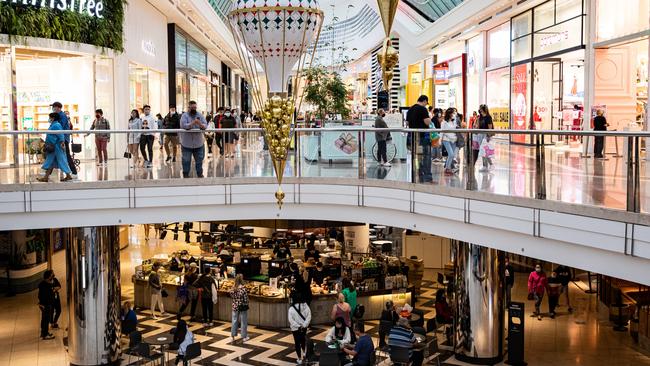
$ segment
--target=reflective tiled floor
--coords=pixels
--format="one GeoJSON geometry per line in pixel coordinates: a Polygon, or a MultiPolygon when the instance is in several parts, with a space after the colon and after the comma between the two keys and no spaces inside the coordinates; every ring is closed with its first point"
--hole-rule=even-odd
{"type": "MultiPolygon", "coordinates": [[[[571,284],[571,301],[575,310],[573,314],[568,314],[566,306],[560,306],[556,319],[544,318],[541,322],[529,316],[525,321],[525,358],[530,366],[587,365],[650,365],[650,357],[637,349],[628,333],[614,332],[606,314],[598,314],[596,296],[583,293],[587,286],[584,282],[578,281],[571,284]]],[[[0,353],[0,365],[68,365],[63,340],[67,323],[67,312],[65,304],[59,330],[55,330],[56,340],[38,341],[39,313],[36,303],[36,291],[9,298],[0,298],[0,338],[8,351],[0,353]]],[[[238,340],[234,344],[228,343],[230,323],[217,323],[214,327],[206,328],[194,323],[191,329],[204,344],[202,365],[295,365],[292,339],[288,330],[273,330],[248,327],[253,339],[244,345],[238,340]]],[[[181,248],[198,253],[198,246],[173,241],[168,237],[164,242],[153,237],[148,241],[143,240],[143,227],[137,226],[131,229],[131,245],[121,253],[121,274],[124,300],[133,296],[133,287],[130,281],[134,266],[144,259],[160,253],[168,253],[181,248]]],[[[146,312],[139,312],[140,324],[145,336],[153,335],[169,330],[174,324],[173,316],[153,321],[146,312]]],[[[430,286],[419,299],[417,306],[428,312],[425,319],[434,316],[431,308],[435,290],[433,281],[436,271],[425,270],[425,286],[430,286]]],[[[526,302],[528,316],[533,304],[526,301],[526,275],[518,273],[512,299],[526,302]]],[[[63,253],[55,253],[53,264],[65,289],[65,273],[63,253]]],[[[445,344],[444,336],[440,335],[444,365],[463,365],[454,359],[445,344]]],[[[311,333],[316,341],[325,337],[325,327],[315,327],[311,333]]],[[[375,338],[377,329],[377,322],[369,322],[370,334],[375,338]]],[[[547,309],[545,300],[542,310],[547,309]]]]}
{"type": "MultiPolygon", "coordinates": [[[[545,183],[547,199],[579,204],[601,206],[617,209],[626,209],[627,165],[624,157],[609,155],[603,160],[582,157],[580,148],[548,146],[545,150],[545,183]]],[[[520,197],[537,197],[535,150],[530,147],[498,142],[494,162],[494,168],[487,172],[480,171],[480,163],[476,166],[473,180],[468,184],[468,175],[463,163],[457,175],[445,177],[442,163],[432,163],[433,179],[431,183],[425,183],[465,189],[469,186],[480,191],[520,197]]],[[[285,170],[285,177],[295,176],[298,169],[301,177],[359,177],[360,171],[369,179],[411,181],[411,165],[410,156],[403,160],[395,160],[390,168],[380,166],[372,159],[366,159],[362,169],[359,168],[359,158],[355,156],[346,160],[328,160],[310,161],[303,158],[297,162],[292,151],[285,170]]],[[[81,160],[77,181],[109,181],[182,178],[180,158],[174,163],[167,163],[161,158],[162,150],[154,148],[153,168],[131,168],[129,160],[117,157],[109,160],[107,166],[98,167],[93,160],[81,160]]],[[[267,152],[251,146],[243,149],[239,148],[235,158],[224,158],[217,153],[206,158],[203,163],[204,175],[211,177],[263,177],[274,176],[271,160],[267,152]]],[[[17,183],[44,184],[34,181],[41,171],[37,163],[19,168],[0,168],[0,184],[17,183]]],[[[640,198],[642,211],[647,212],[650,205],[650,165],[644,159],[640,165],[640,198]]],[[[54,173],[52,181],[58,180],[54,173]]]]}

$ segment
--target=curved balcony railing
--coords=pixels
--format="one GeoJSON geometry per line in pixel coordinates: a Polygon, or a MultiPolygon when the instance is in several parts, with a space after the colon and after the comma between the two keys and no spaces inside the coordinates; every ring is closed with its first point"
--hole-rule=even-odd
{"type": "MultiPolygon", "coordinates": [[[[384,180],[443,186],[460,190],[482,191],[494,194],[549,200],[645,213],[650,205],[650,165],[644,160],[646,143],[650,143],[650,132],[637,132],[481,130],[471,129],[443,130],[421,130],[396,128],[380,129],[350,126],[337,128],[296,128],[284,177],[355,178],[366,180],[384,180]],[[431,132],[441,135],[452,134],[464,142],[454,144],[457,152],[455,162],[448,165],[453,170],[445,172],[446,150],[440,146],[441,156],[434,148],[431,154],[422,146],[431,146],[431,132]],[[378,164],[376,133],[389,132],[392,137],[386,149],[391,166],[378,164]],[[604,141],[604,158],[594,158],[593,149],[594,141],[602,137],[604,141]],[[487,149],[490,160],[483,160],[484,154],[472,153],[477,148],[487,149]],[[481,147],[482,137],[490,135],[490,145],[481,147]]],[[[172,142],[165,148],[165,133],[202,133],[206,136],[205,155],[202,164],[204,178],[273,177],[273,166],[264,141],[262,129],[257,128],[208,130],[144,130],[72,131],[72,143],[77,144],[73,158],[78,172],[75,179],[65,183],[54,173],[48,183],[73,185],[78,182],[184,179],[181,146],[177,146],[176,160],[172,162],[172,142]],[[140,145],[128,158],[127,140],[130,134],[151,133],[154,137],[151,166],[143,162],[140,145]],[[98,164],[94,134],[110,134],[107,164],[98,164]],[[225,156],[219,148],[232,140],[233,157],[225,156]]],[[[43,174],[41,167],[44,156],[41,151],[46,134],[67,134],[71,131],[0,131],[0,190],[6,190],[17,185],[44,185],[36,179],[43,174]]],[[[195,164],[192,160],[190,178],[196,178],[195,164]]],[[[146,143],[143,150],[149,155],[146,143]]]]}

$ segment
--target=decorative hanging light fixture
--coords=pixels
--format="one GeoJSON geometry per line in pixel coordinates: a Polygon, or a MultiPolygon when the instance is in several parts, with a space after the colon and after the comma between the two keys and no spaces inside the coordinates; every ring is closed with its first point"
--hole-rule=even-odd
{"type": "Polygon", "coordinates": [[[377,0],[379,11],[385,32],[385,39],[383,43],[383,47],[381,53],[377,54],[377,59],[382,71],[382,78],[384,90],[389,91],[393,76],[393,68],[398,65],[399,59],[398,52],[391,45],[390,35],[399,2],[399,0],[377,0]]]}
{"type": "Polygon", "coordinates": [[[284,196],[281,186],[292,136],[292,123],[302,101],[301,84],[303,80],[302,72],[307,65],[312,63],[323,20],[323,13],[319,8],[317,0],[235,0],[228,16],[230,26],[237,45],[238,54],[247,79],[251,80],[252,97],[257,109],[261,111],[264,136],[268,145],[279,187],[275,195],[278,206],[282,207],[284,196]],[[263,69],[264,76],[260,77],[258,65],[263,69]],[[311,55],[306,54],[311,45],[311,55]]]}

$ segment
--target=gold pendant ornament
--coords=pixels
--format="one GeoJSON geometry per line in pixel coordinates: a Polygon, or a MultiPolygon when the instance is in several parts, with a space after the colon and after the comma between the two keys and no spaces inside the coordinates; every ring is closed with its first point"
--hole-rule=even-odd
{"type": "Polygon", "coordinates": [[[399,0],[377,0],[379,11],[385,31],[385,38],[381,52],[377,54],[377,59],[382,71],[382,78],[384,90],[389,91],[394,74],[393,71],[399,62],[399,56],[397,50],[391,46],[390,35],[399,2],[399,0]]]}

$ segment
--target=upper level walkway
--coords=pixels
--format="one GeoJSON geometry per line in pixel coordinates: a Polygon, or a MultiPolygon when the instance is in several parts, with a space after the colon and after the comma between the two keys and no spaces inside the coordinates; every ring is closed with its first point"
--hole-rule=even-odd
{"type": "Polygon", "coordinates": [[[200,220],[263,219],[322,219],[370,222],[408,228],[475,243],[649,284],[647,270],[650,258],[650,195],[646,162],[641,159],[637,137],[626,147],[627,138],[619,138],[619,152],[629,147],[632,157],[608,155],[604,160],[585,157],[579,147],[515,145],[496,135],[493,166],[483,172],[481,161],[471,170],[471,160],[461,153],[456,174],[445,175],[442,163],[431,163],[431,178],[427,177],[427,159],[420,149],[406,148],[408,130],[392,131],[395,158],[391,167],[379,166],[373,157],[374,129],[320,130],[297,130],[298,145],[292,150],[285,172],[285,203],[280,211],[275,203],[276,186],[271,162],[258,130],[239,130],[239,143],[235,157],[223,157],[214,146],[214,154],[203,161],[204,178],[182,178],[180,151],[175,162],[168,162],[156,142],[151,168],[132,166],[133,161],[122,157],[125,148],[124,133],[117,132],[111,141],[115,152],[106,165],[99,166],[92,160],[80,160],[78,179],[71,182],[58,182],[59,177],[52,176],[53,183],[41,183],[34,180],[40,173],[40,165],[29,160],[34,158],[21,154],[21,165],[0,169],[0,230],[29,228],[103,225],[200,220]]]}

